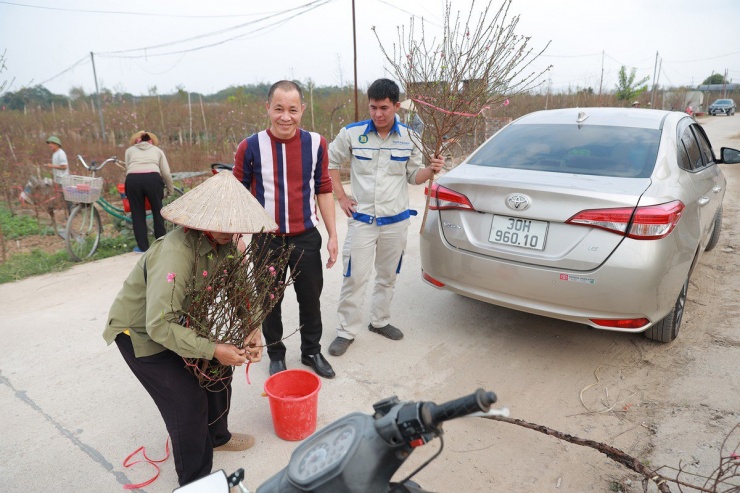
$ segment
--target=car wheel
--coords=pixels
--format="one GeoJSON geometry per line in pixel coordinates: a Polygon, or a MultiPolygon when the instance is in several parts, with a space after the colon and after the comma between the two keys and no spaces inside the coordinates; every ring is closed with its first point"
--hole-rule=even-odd
{"type": "Polygon", "coordinates": [[[705,251],[711,251],[717,244],[719,240],[722,224],[722,219],[723,209],[724,208],[720,207],[717,212],[714,221],[712,232],[709,240],[705,248],[705,251]]]}
{"type": "Polygon", "coordinates": [[[688,275],[686,280],[671,311],[661,320],[649,328],[644,334],[646,338],[659,342],[668,343],[673,341],[677,337],[681,324],[686,302],[689,280],[688,275]]]}

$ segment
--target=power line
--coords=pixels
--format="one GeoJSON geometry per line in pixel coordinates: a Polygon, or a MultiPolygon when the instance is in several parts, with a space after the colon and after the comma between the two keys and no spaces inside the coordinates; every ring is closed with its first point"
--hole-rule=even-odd
{"type": "Polygon", "coordinates": [[[84,62],[88,60],[87,54],[86,56],[73,63],[73,64],[61,72],[56,75],[41,82],[37,85],[42,85],[51,81],[57,78],[70,71],[77,66],[84,62]]]}
{"type": "MultiPolygon", "coordinates": [[[[331,2],[335,0],[315,0],[306,4],[281,11],[277,14],[269,15],[263,18],[230,28],[189,38],[185,40],[176,41],[146,48],[142,48],[113,52],[97,53],[96,55],[108,58],[133,58],[131,59],[163,56],[181,54],[208,48],[263,31],[270,28],[274,28],[302,14],[331,2]],[[249,32],[210,44],[184,50],[155,54],[148,54],[125,56],[115,55],[119,53],[125,53],[133,51],[143,51],[202,38],[207,36],[220,34],[241,27],[257,23],[288,12],[299,10],[300,9],[306,9],[293,15],[249,32]]],[[[86,55],[65,69],[57,74],[39,83],[40,86],[56,79],[75,68],[79,65],[89,60],[88,56],[86,55]]],[[[0,0],[0,3],[13,3],[0,0]]],[[[177,63],[181,62],[182,58],[177,63]]]]}
{"type": "Polygon", "coordinates": [[[193,15],[171,14],[160,14],[145,12],[110,11],[100,10],[74,9],[66,8],[42,6],[18,3],[0,0],[0,3],[10,5],[21,7],[48,10],[82,13],[111,14],[116,15],[130,15],[152,17],[183,18],[221,18],[250,17],[275,13],[269,12],[242,14],[208,15],[193,15]]]}
{"type": "Polygon", "coordinates": [[[429,19],[424,19],[424,17],[413,13],[403,9],[387,1],[383,0],[376,0],[376,1],[397,10],[405,13],[411,16],[425,21],[437,26],[441,26],[437,17],[433,17],[434,21],[430,21],[429,19]]]}
{"type": "Polygon", "coordinates": [[[601,56],[603,52],[597,52],[599,53],[594,53],[578,55],[552,55],[544,54],[540,55],[540,57],[545,58],[578,58],[582,57],[601,56]]]}
{"type": "Polygon", "coordinates": [[[700,59],[690,60],[674,61],[670,61],[670,63],[693,63],[697,62],[708,61],[722,58],[735,55],[740,54],[740,51],[736,52],[730,53],[723,55],[721,55],[714,57],[700,59]]]}
{"type": "MultiPolygon", "coordinates": [[[[315,0],[306,4],[278,12],[265,17],[227,28],[198,35],[183,39],[146,47],[108,52],[98,53],[98,55],[108,57],[119,54],[132,52],[153,50],[164,47],[170,46],[208,37],[222,34],[262,22],[268,19],[301,9],[306,9],[279,22],[284,22],[319,7],[331,2],[335,0],[315,0]]],[[[149,56],[160,56],[183,53],[216,46],[252,33],[248,33],[218,42],[191,49],[166,53],[123,57],[119,58],[135,58],[149,56]]]]}
{"type": "MultiPolygon", "coordinates": [[[[272,15],[257,21],[252,21],[248,23],[212,33],[208,33],[184,40],[176,41],[145,48],[132,49],[113,52],[98,53],[99,56],[110,58],[143,58],[167,56],[172,55],[192,52],[213,47],[263,31],[267,29],[274,28],[292,19],[331,2],[336,0],[316,0],[299,8],[310,7],[284,19],[281,19],[269,25],[260,27],[249,32],[245,33],[208,44],[186,49],[161,53],[133,55],[119,55],[119,53],[126,53],[136,51],[144,51],[170,45],[177,44],[208,36],[220,34],[265,20],[276,15],[272,15]]],[[[292,11],[297,9],[290,9],[286,12],[292,11]]]]}

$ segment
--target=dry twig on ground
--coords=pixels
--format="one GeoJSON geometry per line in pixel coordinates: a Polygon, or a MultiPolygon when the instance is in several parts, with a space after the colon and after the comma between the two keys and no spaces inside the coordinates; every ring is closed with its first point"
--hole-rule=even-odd
{"type": "Polygon", "coordinates": [[[676,478],[671,478],[658,472],[662,469],[673,469],[667,466],[662,466],[656,469],[651,469],[634,457],[617,448],[601,442],[581,438],[552,429],[546,426],[532,423],[522,420],[499,416],[486,416],[487,419],[513,424],[529,429],[578,445],[592,448],[602,453],[614,461],[643,476],[643,490],[647,492],[648,482],[652,481],[661,493],[670,493],[669,483],[677,484],[679,491],[696,491],[708,493],[740,493],[740,456],[738,452],[740,442],[730,451],[727,446],[728,442],[740,429],[740,424],[735,426],[727,435],[720,450],[720,458],[719,465],[709,477],[696,476],[706,480],[702,485],[690,483],[680,478],[682,474],[687,474],[679,463],[676,478]]]}

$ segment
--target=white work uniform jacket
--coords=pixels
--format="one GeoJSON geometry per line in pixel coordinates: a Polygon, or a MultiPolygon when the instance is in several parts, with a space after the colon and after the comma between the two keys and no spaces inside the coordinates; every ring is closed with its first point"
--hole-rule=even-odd
{"type": "Polygon", "coordinates": [[[353,123],[343,128],[329,147],[329,169],[340,169],[341,164],[350,161],[351,185],[351,194],[357,202],[354,218],[365,223],[388,224],[409,218],[409,205],[408,184],[415,184],[416,174],[423,166],[421,153],[412,140],[419,137],[406,126],[397,121],[385,139],[380,138],[371,119],[361,122],[353,123]]]}

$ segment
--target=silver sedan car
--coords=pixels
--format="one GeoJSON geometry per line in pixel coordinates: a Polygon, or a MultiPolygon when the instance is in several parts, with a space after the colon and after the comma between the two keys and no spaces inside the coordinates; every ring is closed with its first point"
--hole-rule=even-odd
{"type": "Polygon", "coordinates": [[[534,112],[516,120],[488,140],[455,169],[439,178],[431,189],[430,209],[421,237],[422,277],[428,284],[492,304],[609,330],[646,334],[647,338],[668,343],[675,339],[679,331],[691,274],[700,255],[718,244],[722,221],[722,204],[726,182],[718,163],[740,163],[740,151],[723,147],[717,158],[702,127],[685,113],[633,108],[577,108],[534,112]]]}

